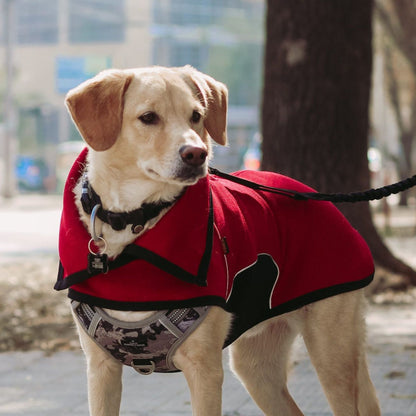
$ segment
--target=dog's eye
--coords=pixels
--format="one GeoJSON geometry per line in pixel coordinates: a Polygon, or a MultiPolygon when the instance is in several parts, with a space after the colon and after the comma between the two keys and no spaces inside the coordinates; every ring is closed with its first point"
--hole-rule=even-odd
{"type": "Polygon", "coordinates": [[[145,113],[139,117],[139,120],[143,123],[147,125],[154,125],[158,123],[159,119],[158,115],[154,112],[147,112],[145,113]]]}
{"type": "Polygon", "coordinates": [[[192,114],[191,121],[193,123],[198,123],[201,119],[201,115],[198,111],[194,110],[192,114]]]}

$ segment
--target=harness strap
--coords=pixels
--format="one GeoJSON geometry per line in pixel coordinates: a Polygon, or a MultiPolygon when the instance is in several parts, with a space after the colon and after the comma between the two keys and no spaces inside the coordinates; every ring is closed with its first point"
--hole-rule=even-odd
{"type": "Polygon", "coordinates": [[[210,173],[220,177],[250,188],[256,190],[278,194],[298,200],[306,200],[327,201],[335,203],[348,202],[361,202],[381,199],[390,195],[402,192],[412,187],[416,186],[416,175],[396,183],[382,187],[361,192],[343,193],[329,193],[307,192],[299,192],[292,190],[266,186],[238,177],[222,172],[217,169],[209,167],[210,173]]]}
{"type": "Polygon", "coordinates": [[[138,322],[124,322],[110,316],[101,308],[72,300],[71,304],[74,314],[85,331],[95,342],[115,359],[133,368],[142,375],[148,375],[154,372],[173,372],[178,371],[173,362],[173,356],[176,350],[199,325],[210,310],[208,306],[158,311],[148,318],[138,322]]]}

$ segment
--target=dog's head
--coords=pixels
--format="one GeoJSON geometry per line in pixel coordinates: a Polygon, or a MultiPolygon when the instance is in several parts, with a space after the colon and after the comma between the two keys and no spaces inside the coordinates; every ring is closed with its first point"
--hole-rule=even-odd
{"type": "Polygon", "coordinates": [[[104,71],[69,92],[65,101],[73,120],[84,139],[94,152],[105,153],[107,162],[113,164],[108,168],[115,167],[137,169],[151,179],[164,182],[192,184],[207,173],[207,165],[211,150],[210,137],[216,142],[222,145],[226,144],[227,89],[223,84],[189,66],[179,68],[165,68],[159,67],[125,70],[110,70],[104,71]]]}

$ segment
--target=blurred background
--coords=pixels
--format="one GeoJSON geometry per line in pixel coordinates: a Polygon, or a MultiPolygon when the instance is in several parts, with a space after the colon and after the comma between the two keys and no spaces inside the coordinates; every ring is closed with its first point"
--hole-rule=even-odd
{"type": "MultiPolygon", "coordinates": [[[[82,146],[81,139],[72,123],[64,106],[64,98],[67,91],[104,69],[113,67],[124,68],[154,65],[177,66],[189,64],[226,83],[230,90],[229,129],[230,147],[216,148],[215,166],[230,171],[244,167],[257,169],[261,158],[259,116],[262,88],[265,4],[263,0],[110,0],[1,0],[0,43],[0,193],[6,197],[17,192],[60,192],[69,165],[82,146]]],[[[375,13],[373,42],[374,58],[369,161],[376,185],[393,181],[407,172],[406,165],[414,165],[415,153],[406,143],[415,141],[415,73],[408,59],[398,47],[388,30],[389,19],[394,22],[394,14],[389,15],[388,6],[384,14],[375,13]]]]}
{"type": "Polygon", "coordinates": [[[264,5],[263,0],[118,0],[1,0],[0,66],[0,131],[2,147],[0,152],[1,186],[3,195],[29,191],[55,193],[60,192],[69,163],[82,147],[80,136],[71,122],[64,105],[64,98],[67,91],[106,68],[125,68],[155,65],[178,66],[189,64],[226,83],[230,90],[229,133],[230,143],[229,149],[217,149],[216,166],[232,171],[241,167],[245,153],[258,135],[259,127],[259,106],[261,93],[264,5]]]}

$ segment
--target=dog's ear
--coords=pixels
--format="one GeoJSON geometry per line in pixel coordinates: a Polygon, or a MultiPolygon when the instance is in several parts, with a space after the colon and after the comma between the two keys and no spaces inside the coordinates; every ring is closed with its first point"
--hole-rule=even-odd
{"type": "Polygon", "coordinates": [[[190,66],[186,66],[179,69],[184,76],[186,81],[191,83],[201,102],[206,109],[207,113],[204,123],[206,129],[213,140],[221,145],[227,145],[227,133],[226,129],[227,125],[227,113],[228,91],[226,86],[220,82],[215,80],[211,77],[198,71],[190,66]]]}
{"type": "Polygon", "coordinates": [[[127,73],[120,70],[106,70],[75,88],[69,91],[65,101],[74,122],[85,141],[96,151],[103,151],[109,149],[116,141],[120,131],[122,122],[124,101],[124,95],[133,77],[133,73],[127,73]]]}

